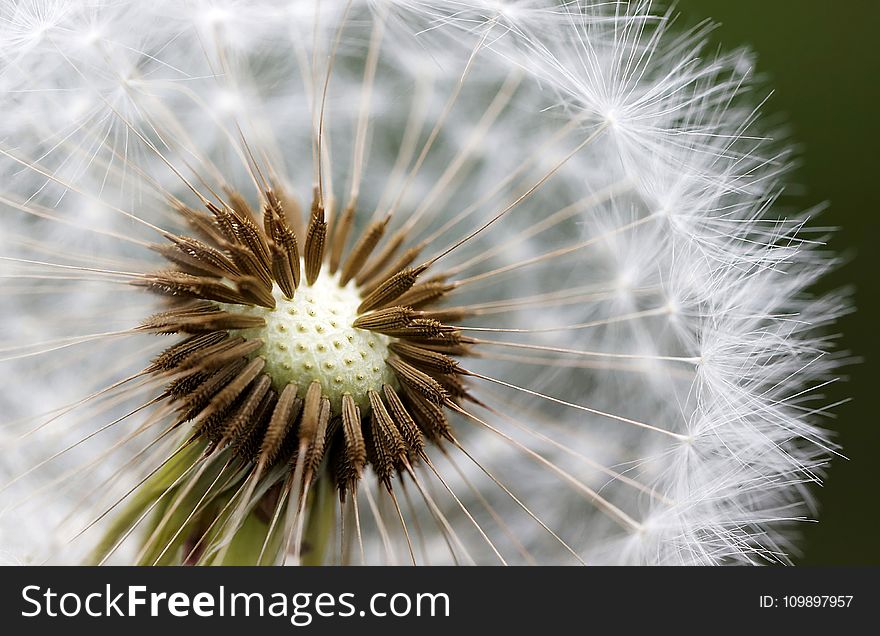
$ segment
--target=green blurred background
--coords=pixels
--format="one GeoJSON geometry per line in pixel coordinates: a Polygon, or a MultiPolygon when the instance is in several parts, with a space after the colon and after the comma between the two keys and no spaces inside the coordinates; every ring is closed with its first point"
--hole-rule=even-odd
{"type": "Polygon", "coordinates": [[[877,123],[880,104],[880,1],[843,2],[779,0],[681,0],[674,5],[683,26],[692,26],[708,17],[720,23],[711,39],[728,49],[747,44],[757,55],[757,73],[766,77],[762,85],[775,91],[764,111],[773,123],[785,120],[797,145],[801,165],[792,175],[801,208],[829,200],[831,206],[816,222],[840,228],[830,245],[848,260],[821,285],[824,290],[844,286],[854,287],[857,312],[840,320],[841,345],[864,361],[847,369],[848,380],[827,388],[828,403],[849,397],[853,400],[836,409],[837,419],[829,423],[835,428],[848,460],[834,461],[824,486],[817,493],[821,507],[817,524],[803,524],[803,553],[795,562],[801,564],[880,564],[880,479],[880,431],[876,398],[880,397],[876,364],[878,358],[877,305],[880,243],[872,246],[869,242],[880,237],[880,160],[880,128],[877,123]]]}

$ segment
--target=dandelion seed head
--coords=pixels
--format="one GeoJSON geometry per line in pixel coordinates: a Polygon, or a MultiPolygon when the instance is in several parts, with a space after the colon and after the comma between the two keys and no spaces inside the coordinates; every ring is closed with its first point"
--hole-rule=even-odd
{"type": "Polygon", "coordinates": [[[3,118],[0,122],[0,295],[0,374],[13,390],[3,393],[2,540],[15,559],[79,558],[98,544],[103,562],[211,563],[238,553],[241,525],[260,528],[267,544],[247,547],[251,562],[319,559],[302,551],[328,510],[302,502],[325,501],[339,522],[326,535],[331,562],[712,564],[786,562],[796,545],[796,522],[814,514],[810,485],[821,481],[832,454],[822,391],[841,365],[827,328],[849,307],[845,296],[816,297],[807,290],[835,264],[806,213],[790,213],[784,191],[791,154],[784,140],[764,125],[749,52],[710,53],[705,44],[711,23],[688,30],[647,3],[458,0],[454,1],[158,2],[22,2],[0,10],[3,118]],[[40,506],[52,511],[51,523],[34,524],[40,506]]]}

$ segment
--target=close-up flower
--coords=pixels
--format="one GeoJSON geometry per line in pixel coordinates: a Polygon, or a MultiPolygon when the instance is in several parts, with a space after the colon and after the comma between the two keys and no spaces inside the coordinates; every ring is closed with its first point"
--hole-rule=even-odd
{"type": "Polygon", "coordinates": [[[756,75],[750,50],[713,48],[709,21],[690,25],[651,3],[580,0],[151,0],[21,0],[0,4],[0,557],[10,563],[182,565],[359,564],[713,565],[790,563],[798,553],[801,525],[821,517],[814,495],[840,453],[825,387],[836,381],[849,357],[836,342],[836,320],[852,310],[847,293],[815,287],[840,260],[826,244],[833,230],[817,218],[823,194],[806,207],[785,197],[796,155],[783,120],[763,117],[769,90],[756,75]]]}

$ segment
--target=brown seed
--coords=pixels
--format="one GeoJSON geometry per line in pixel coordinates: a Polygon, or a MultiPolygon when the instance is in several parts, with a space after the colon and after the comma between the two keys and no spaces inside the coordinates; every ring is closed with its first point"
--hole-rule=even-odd
{"type": "Polygon", "coordinates": [[[433,303],[441,299],[446,294],[454,289],[455,285],[439,281],[426,281],[415,285],[398,299],[399,304],[408,305],[416,308],[433,303]]]}
{"type": "Polygon", "coordinates": [[[329,421],[327,425],[324,438],[325,454],[329,453],[332,449],[335,439],[342,426],[341,416],[337,415],[333,415],[331,413],[329,421]]]}
{"type": "Polygon", "coordinates": [[[222,280],[201,276],[196,276],[178,271],[165,271],[145,275],[141,280],[135,281],[131,284],[138,286],[144,286],[157,293],[173,297],[185,297],[209,300],[234,304],[247,304],[247,301],[239,291],[228,286],[222,280]]]}
{"type": "Polygon", "coordinates": [[[457,373],[459,369],[457,361],[450,357],[444,354],[420,347],[416,345],[401,341],[390,343],[389,348],[402,358],[423,371],[445,374],[457,373]]]}
{"type": "Polygon", "coordinates": [[[221,247],[231,255],[242,275],[256,278],[263,282],[267,287],[271,287],[271,273],[269,267],[263,263],[252,250],[245,246],[224,240],[218,243],[221,247]]]}
{"type": "Polygon", "coordinates": [[[190,356],[219,343],[229,337],[226,332],[218,331],[192,336],[166,349],[154,359],[147,371],[167,371],[175,368],[190,356]]]}
{"type": "Polygon", "coordinates": [[[429,375],[417,369],[406,362],[395,356],[390,356],[387,361],[401,382],[406,385],[432,402],[438,404],[442,404],[448,399],[448,395],[443,387],[434,379],[429,375]]]}
{"type": "Polygon", "coordinates": [[[315,202],[306,235],[306,239],[304,249],[304,262],[306,279],[309,285],[313,285],[320,272],[324,253],[324,247],[327,229],[327,225],[324,220],[324,210],[315,202]]]}
{"type": "Polygon", "coordinates": [[[399,328],[386,330],[385,334],[400,338],[408,338],[435,339],[453,331],[453,327],[447,326],[435,320],[422,318],[414,318],[405,326],[399,328]]]}
{"type": "Polygon", "coordinates": [[[427,349],[449,353],[454,349],[463,345],[475,344],[474,340],[469,338],[463,337],[460,331],[454,330],[450,331],[448,326],[444,326],[443,330],[438,335],[422,335],[414,333],[407,335],[407,339],[427,349]]]}
{"type": "Polygon", "coordinates": [[[383,236],[390,217],[386,217],[385,219],[371,222],[351,251],[342,269],[340,276],[340,285],[346,285],[356,274],[360,272],[364,264],[383,236]]]}
{"type": "Polygon", "coordinates": [[[298,201],[283,187],[273,178],[272,189],[266,192],[267,199],[280,214],[284,219],[298,241],[303,237],[302,219],[301,216],[302,209],[298,201]]]}
{"type": "Polygon", "coordinates": [[[293,298],[293,292],[299,284],[300,276],[300,261],[296,233],[290,225],[285,215],[280,202],[270,190],[266,193],[268,201],[264,211],[264,227],[270,239],[269,243],[272,261],[272,270],[274,277],[288,298],[293,298]]]}
{"type": "Polygon", "coordinates": [[[384,333],[388,331],[402,328],[409,324],[418,313],[408,307],[400,306],[395,306],[374,311],[358,317],[353,324],[354,327],[384,333]]]}
{"type": "Polygon", "coordinates": [[[242,220],[239,232],[242,242],[257,258],[260,264],[265,271],[269,271],[270,267],[270,257],[267,245],[263,234],[255,223],[249,217],[242,220]]]}
{"type": "Polygon", "coordinates": [[[366,454],[361,426],[361,418],[359,410],[350,393],[345,393],[342,399],[342,413],[343,435],[345,447],[345,457],[356,478],[359,478],[366,461],[366,454]]]}
{"type": "Polygon", "coordinates": [[[272,274],[276,282],[284,295],[286,299],[293,299],[296,288],[296,283],[288,254],[283,251],[278,244],[272,241],[269,245],[272,261],[272,274]]]}
{"type": "Polygon", "coordinates": [[[264,395],[251,420],[246,425],[233,444],[233,452],[236,457],[244,462],[250,462],[258,459],[261,446],[269,420],[276,404],[276,393],[270,388],[264,395]]]}
{"type": "MultiPolygon", "coordinates": [[[[358,275],[356,279],[357,284],[361,286],[387,269],[386,267],[393,257],[403,244],[406,238],[406,233],[402,230],[398,230],[389,240],[385,246],[379,253],[358,275]]],[[[402,269],[412,263],[411,261],[398,268],[391,270],[391,274],[402,269]]]]}
{"type": "Polygon", "coordinates": [[[383,392],[387,401],[391,414],[409,450],[411,457],[418,457],[422,455],[424,451],[424,440],[414,420],[407,410],[400,398],[390,385],[386,384],[383,387],[383,392]]]}
{"type": "Polygon", "coordinates": [[[277,459],[285,440],[291,432],[302,407],[302,401],[297,396],[298,386],[294,384],[287,384],[278,399],[261,443],[259,454],[260,460],[268,466],[272,465],[277,459]]]}
{"type": "Polygon", "coordinates": [[[193,309],[186,307],[180,309],[153,315],[141,324],[139,328],[161,334],[180,333],[200,333],[231,329],[245,329],[263,326],[266,322],[259,317],[223,311],[211,302],[209,309],[193,309]]]}
{"type": "Polygon", "coordinates": [[[321,399],[315,432],[307,448],[305,458],[305,464],[306,474],[316,474],[324,455],[326,439],[326,432],[330,417],[330,402],[328,398],[322,397],[321,399]]]}
{"type": "Polygon", "coordinates": [[[319,422],[322,397],[322,388],[319,380],[314,380],[309,386],[305,395],[302,419],[299,430],[299,438],[300,444],[310,445],[315,437],[319,422]]]}
{"type": "Polygon", "coordinates": [[[420,394],[410,388],[406,385],[402,385],[401,388],[406,399],[407,409],[423,433],[437,445],[444,439],[452,440],[452,430],[442,408],[426,399],[420,394]]]}
{"type": "Polygon", "coordinates": [[[362,287],[364,294],[372,293],[381,283],[395,273],[411,265],[419,255],[422,249],[420,246],[408,249],[402,254],[389,266],[375,275],[365,278],[362,287]]]}
{"type": "Polygon", "coordinates": [[[163,236],[170,241],[172,245],[156,245],[151,248],[178,265],[192,269],[189,273],[215,276],[236,275],[240,273],[234,262],[219,250],[197,239],[168,233],[163,236]]]}
{"type": "Polygon", "coordinates": [[[275,299],[272,293],[272,287],[265,285],[263,281],[254,277],[244,276],[233,280],[242,296],[254,304],[273,309],[276,305],[275,299]]]}
{"type": "Polygon", "coordinates": [[[440,383],[453,399],[464,399],[473,400],[471,395],[461,376],[456,374],[438,374],[433,377],[440,383]]]}
{"type": "Polygon", "coordinates": [[[243,195],[239,192],[228,187],[224,187],[223,190],[231,206],[240,217],[247,219],[254,219],[254,212],[243,195]]]}
{"type": "Polygon", "coordinates": [[[256,415],[264,396],[271,388],[271,379],[263,373],[255,380],[239,406],[230,417],[226,419],[221,434],[221,447],[235,441],[244,432],[256,415]]]}
{"type": "Polygon", "coordinates": [[[248,360],[242,359],[229,364],[206,377],[201,373],[202,381],[198,382],[198,376],[193,378],[193,382],[171,383],[178,392],[175,397],[180,403],[179,411],[185,413],[180,421],[188,421],[198,416],[211,399],[241,372],[248,365],[248,360]],[[184,391],[192,383],[196,384],[188,391],[184,391]]]}
{"type": "MultiPolygon", "coordinates": [[[[222,334],[224,337],[210,344],[191,351],[186,351],[184,355],[180,355],[176,357],[173,367],[168,366],[166,370],[177,372],[195,368],[199,371],[203,371],[209,369],[213,370],[223,365],[213,365],[213,367],[204,365],[205,359],[214,359],[214,356],[235,348],[245,342],[245,339],[240,337],[230,338],[226,332],[213,332],[222,334]]],[[[239,355],[238,357],[245,357],[245,355],[239,355]]]]}
{"type": "Polygon", "coordinates": [[[236,377],[225,384],[226,385],[214,395],[200,413],[198,419],[200,421],[214,413],[218,412],[230,406],[241,393],[246,389],[262,370],[265,365],[265,359],[258,357],[248,363],[236,377]]]}
{"type": "Polygon", "coordinates": [[[263,345],[263,341],[259,339],[246,339],[238,337],[226,341],[190,356],[180,364],[179,370],[184,371],[190,369],[201,371],[217,369],[239,358],[246,358],[260,349],[263,345]]]}
{"type": "Polygon", "coordinates": [[[193,393],[211,377],[211,373],[206,373],[198,372],[184,377],[178,378],[168,383],[163,395],[174,401],[178,401],[193,393]]]}
{"type": "Polygon", "coordinates": [[[214,218],[206,213],[192,209],[178,201],[172,201],[171,204],[184,218],[192,229],[206,240],[214,242],[224,237],[221,231],[220,231],[214,218]]]}
{"type": "Polygon", "coordinates": [[[381,308],[387,305],[411,288],[416,281],[419,275],[424,272],[427,267],[423,265],[416,268],[407,268],[397,273],[389,278],[381,284],[365,298],[358,308],[358,313],[364,313],[373,309],[381,308]]]}
{"type": "Polygon", "coordinates": [[[387,411],[378,393],[372,390],[368,392],[371,405],[371,439],[374,457],[373,467],[381,482],[390,490],[391,486],[391,479],[398,467],[402,465],[407,458],[406,453],[406,445],[404,440],[387,411]]]}
{"type": "Polygon", "coordinates": [[[222,234],[225,240],[231,243],[236,244],[240,242],[238,231],[240,218],[231,208],[220,207],[210,202],[205,205],[213,217],[215,225],[222,234]]]}
{"type": "Polygon", "coordinates": [[[290,433],[283,438],[282,443],[275,460],[275,464],[286,464],[291,465],[295,462],[299,452],[299,437],[297,433],[298,428],[301,421],[304,403],[302,398],[297,397],[294,403],[293,415],[294,421],[294,426],[290,433]]]}
{"type": "Polygon", "coordinates": [[[349,203],[344,210],[341,217],[334,227],[332,236],[329,263],[331,273],[335,273],[338,269],[339,265],[347,238],[354,220],[355,208],[353,204],[349,203]]]}

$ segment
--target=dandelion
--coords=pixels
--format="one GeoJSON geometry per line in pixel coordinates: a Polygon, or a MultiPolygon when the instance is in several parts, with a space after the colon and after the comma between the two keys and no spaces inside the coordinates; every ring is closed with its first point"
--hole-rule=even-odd
{"type": "Polygon", "coordinates": [[[799,521],[812,513],[811,489],[836,449],[819,423],[827,408],[820,394],[841,362],[824,328],[848,308],[841,297],[816,298],[806,291],[833,263],[803,215],[780,210],[788,153],[761,130],[747,51],[710,55],[703,48],[709,24],[675,34],[672,18],[643,3],[366,0],[323,2],[42,2],[0,9],[0,79],[3,96],[0,260],[3,478],[0,546],[12,560],[153,564],[404,563],[588,563],[697,564],[787,562],[799,521]]]}

